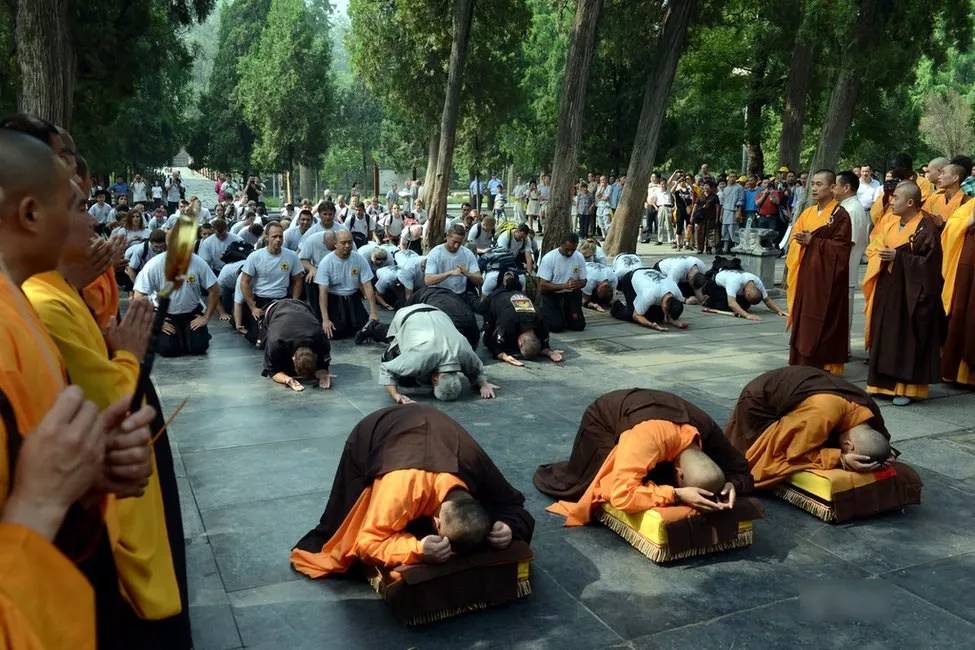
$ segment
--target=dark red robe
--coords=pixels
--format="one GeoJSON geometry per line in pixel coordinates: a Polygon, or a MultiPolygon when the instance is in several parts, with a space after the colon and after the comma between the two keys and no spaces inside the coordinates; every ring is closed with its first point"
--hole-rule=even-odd
{"type": "Polygon", "coordinates": [[[957,381],[959,366],[963,360],[970,369],[975,369],[975,307],[975,225],[966,231],[956,274],[954,290],[951,305],[951,312],[947,326],[947,336],[942,353],[942,377],[949,381],[957,381]]]}

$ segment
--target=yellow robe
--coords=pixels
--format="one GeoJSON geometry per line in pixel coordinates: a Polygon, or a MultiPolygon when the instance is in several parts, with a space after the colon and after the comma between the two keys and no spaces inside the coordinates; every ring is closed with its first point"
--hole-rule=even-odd
{"type": "Polygon", "coordinates": [[[945,221],[941,237],[943,258],[942,263],[942,275],[944,279],[942,298],[946,315],[950,315],[955,285],[955,280],[963,246],[965,236],[970,220],[975,213],[975,200],[970,200],[956,209],[945,221]]]}
{"type": "MultiPolygon", "coordinates": [[[[0,647],[13,650],[34,650],[64,648],[86,650],[95,648],[95,615],[93,590],[81,572],[49,541],[28,528],[12,523],[0,523],[0,647]]],[[[64,373],[56,347],[20,289],[0,269],[0,389],[7,398],[20,435],[27,435],[35,429],[64,387],[64,373]]],[[[11,467],[7,455],[7,436],[11,434],[0,417],[0,512],[6,500],[11,467]]]]}
{"type": "Polygon", "coordinates": [[[934,215],[939,225],[943,225],[952,215],[955,211],[962,207],[962,203],[968,199],[964,192],[959,189],[953,195],[950,199],[947,199],[945,191],[941,190],[931,195],[923,204],[922,209],[934,215]]]}
{"type": "Polygon", "coordinates": [[[870,216],[874,229],[878,226],[881,221],[890,216],[893,215],[891,207],[889,203],[886,207],[883,204],[883,197],[880,197],[872,203],[870,210],[870,216]]]}
{"type": "MultiPolygon", "coordinates": [[[[862,284],[866,304],[865,309],[865,346],[869,351],[871,343],[871,319],[874,295],[878,277],[881,272],[890,272],[890,266],[885,266],[879,256],[879,250],[883,248],[897,248],[909,242],[923,218],[923,211],[918,211],[917,215],[901,229],[899,217],[892,214],[875,227],[866,251],[868,260],[867,269],[862,284]]],[[[893,391],[867,385],[867,392],[903,396],[913,398],[925,398],[928,394],[928,385],[898,383],[893,391]]]]}
{"type": "Polygon", "coordinates": [[[693,445],[700,445],[700,434],[696,428],[688,424],[679,425],[665,420],[646,420],[620,435],[617,444],[606,458],[589,486],[577,502],[559,501],[548,507],[547,511],[563,516],[567,527],[585,525],[590,521],[593,513],[599,506],[607,502],[616,508],[630,514],[640,513],[655,507],[671,506],[676,504],[675,488],[667,485],[657,485],[643,481],[648,472],[661,462],[671,462],[685,449],[693,445]]]}
{"type": "Polygon", "coordinates": [[[84,300],[93,314],[98,325],[103,331],[107,328],[112,318],[117,317],[120,301],[119,288],[116,280],[114,267],[110,267],[107,271],[93,281],[82,292],[84,300]]]}
{"type": "MultiPolygon", "coordinates": [[[[106,522],[113,545],[113,552],[123,594],[140,618],[152,620],[167,618],[182,612],[182,606],[166,528],[161,490],[153,458],[153,473],[142,497],[119,500],[110,499],[106,513],[106,522]]],[[[79,293],[56,271],[35,275],[24,284],[24,289],[58,347],[72,382],[82,387],[86,396],[102,408],[134,392],[139,370],[139,361],[130,352],[118,351],[110,355],[99,327],[79,293]]]]}
{"type": "Polygon", "coordinates": [[[868,408],[849,401],[838,395],[825,393],[814,395],[802,401],[790,412],[770,425],[752,444],[745,454],[756,488],[765,488],[773,486],[797,471],[812,469],[833,469],[840,466],[841,449],[825,446],[834,431],[846,431],[869,420],[874,415],[868,408]]]}
{"type": "Polygon", "coordinates": [[[467,489],[466,484],[459,478],[451,474],[412,469],[395,470],[374,480],[371,486],[364,490],[336,532],[325,544],[320,552],[313,553],[299,549],[292,550],[291,563],[296,570],[312,578],[321,578],[333,573],[347,571],[356,560],[392,568],[404,564],[416,564],[422,562],[422,547],[419,539],[404,530],[410,521],[435,514],[449,492],[456,488],[467,489]]]}
{"type": "Polygon", "coordinates": [[[936,190],[936,188],[922,173],[916,177],[916,183],[921,191],[921,196],[922,204],[928,200],[930,196],[932,196],[936,190]]]}

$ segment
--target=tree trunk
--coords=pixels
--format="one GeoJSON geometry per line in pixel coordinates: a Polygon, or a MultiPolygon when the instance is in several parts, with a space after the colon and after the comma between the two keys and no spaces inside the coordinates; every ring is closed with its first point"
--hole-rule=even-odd
{"type": "Polygon", "coordinates": [[[766,101],[766,61],[765,57],[759,57],[755,63],[749,85],[749,94],[746,106],[745,120],[747,160],[746,170],[749,175],[763,176],[764,172],[764,154],[761,141],[764,128],[763,111],[766,101]]]}
{"type": "Polygon", "coordinates": [[[681,2],[672,3],[666,17],[663,29],[656,45],[655,63],[648,79],[642,80],[647,85],[644,97],[632,152],[627,171],[627,182],[624,186],[620,202],[604,245],[607,255],[613,256],[623,252],[635,252],[647,186],[658,146],[659,135],[679,59],[686,44],[688,26],[698,0],[686,0],[681,2]]]}
{"type": "Polygon", "coordinates": [[[778,154],[778,165],[788,166],[790,170],[797,171],[800,164],[801,144],[808,90],[811,81],[816,40],[811,17],[812,12],[807,1],[800,8],[802,19],[796,35],[789,71],[785,102],[782,114],[782,131],[778,154]]]}
{"type": "Polygon", "coordinates": [[[309,199],[313,204],[317,200],[315,188],[317,171],[307,165],[299,164],[299,190],[302,199],[309,199]]]}
{"type": "Polygon", "coordinates": [[[585,101],[590,71],[595,48],[597,25],[604,0],[577,0],[574,24],[565,67],[565,73],[559,107],[560,116],[556,138],[550,193],[545,219],[545,234],[542,247],[543,254],[561,244],[567,234],[572,230],[571,193],[578,172],[578,150],[581,143],[585,101]]]}
{"type": "Polygon", "coordinates": [[[289,168],[285,171],[285,203],[293,203],[292,190],[292,173],[289,164],[289,168]]]}
{"type": "Polygon", "coordinates": [[[68,16],[70,0],[18,0],[16,10],[16,53],[21,82],[17,110],[35,115],[68,129],[71,122],[76,71],[76,60],[72,45],[68,16]]]}
{"type": "Polygon", "coordinates": [[[428,146],[428,157],[422,189],[419,195],[428,210],[430,205],[430,198],[436,174],[437,161],[439,152],[440,140],[440,133],[439,128],[434,128],[431,134],[428,146]]]}
{"type": "MultiPolygon", "coordinates": [[[[882,24],[877,24],[877,11],[880,0],[860,0],[858,16],[849,45],[843,54],[837,77],[831,93],[829,105],[816,151],[810,166],[810,182],[814,171],[819,169],[835,167],[841,154],[847,131],[851,123],[860,88],[860,79],[865,72],[864,53],[869,52],[875,34],[882,31],[882,24]]],[[[810,196],[806,202],[812,202],[810,196]]]]}
{"type": "Polygon", "coordinates": [[[453,158],[460,104],[460,93],[468,50],[470,33],[474,4],[474,0],[454,0],[453,38],[449,62],[448,76],[440,129],[440,138],[435,175],[430,193],[430,204],[428,210],[428,218],[430,225],[424,243],[424,249],[428,250],[442,242],[446,225],[448,192],[452,174],[453,158]]]}

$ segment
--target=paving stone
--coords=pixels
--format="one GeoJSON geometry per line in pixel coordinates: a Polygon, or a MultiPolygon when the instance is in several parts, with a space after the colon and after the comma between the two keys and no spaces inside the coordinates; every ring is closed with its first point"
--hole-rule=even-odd
{"type": "Polygon", "coordinates": [[[896,447],[902,452],[904,461],[918,466],[925,467],[945,476],[958,479],[963,479],[975,477],[975,451],[969,447],[957,444],[947,440],[938,438],[921,441],[913,440],[902,443],[896,447]]]}
{"type": "Polygon", "coordinates": [[[221,605],[212,605],[190,606],[190,614],[192,625],[192,634],[195,650],[234,650],[242,646],[232,608],[228,603],[221,605]]]}
{"type": "MultiPolygon", "coordinates": [[[[971,598],[972,577],[975,573],[975,554],[966,554],[908,568],[886,575],[885,579],[897,584],[902,588],[949,611],[971,623],[975,623],[975,606],[971,598]]],[[[971,641],[967,640],[958,646],[968,645],[971,641]]]]}

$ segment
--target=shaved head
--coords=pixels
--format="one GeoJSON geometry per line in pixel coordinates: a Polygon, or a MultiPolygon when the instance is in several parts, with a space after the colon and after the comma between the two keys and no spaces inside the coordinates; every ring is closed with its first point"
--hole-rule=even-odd
{"type": "Polygon", "coordinates": [[[921,207],[921,192],[919,187],[912,181],[902,181],[897,185],[892,196],[891,205],[893,213],[899,216],[908,215],[912,215],[921,207]]]}
{"type": "Polygon", "coordinates": [[[450,491],[439,509],[439,514],[435,519],[438,534],[448,538],[453,549],[462,552],[469,550],[483,543],[488,535],[492,524],[490,516],[483,506],[469,493],[458,489],[450,491]]]}
{"type": "Polygon", "coordinates": [[[518,336],[518,345],[521,356],[527,359],[536,358],[541,351],[542,346],[540,340],[533,330],[523,333],[518,336]]]}
{"type": "Polygon", "coordinates": [[[944,166],[940,175],[938,186],[945,189],[956,188],[960,185],[961,181],[969,174],[963,166],[955,163],[949,163],[944,166]]]}
{"type": "Polygon", "coordinates": [[[891,449],[889,441],[883,434],[866,424],[861,424],[840,435],[840,441],[844,452],[868,456],[873,462],[881,462],[887,460],[891,454],[891,449]]]}
{"type": "Polygon", "coordinates": [[[706,454],[699,448],[693,445],[680,452],[675,462],[676,480],[678,487],[696,487],[704,489],[716,494],[720,493],[726,482],[726,478],[722,469],[706,454]]]}
{"type": "Polygon", "coordinates": [[[748,282],[745,286],[743,292],[744,297],[747,302],[752,305],[756,305],[763,300],[763,295],[760,289],[752,282],[748,282]]]}

